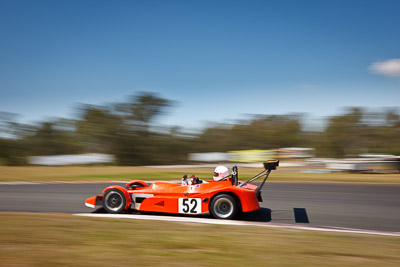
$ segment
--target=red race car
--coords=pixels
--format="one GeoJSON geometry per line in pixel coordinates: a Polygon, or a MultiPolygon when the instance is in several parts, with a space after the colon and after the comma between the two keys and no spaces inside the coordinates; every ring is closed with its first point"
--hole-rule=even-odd
{"type": "Polygon", "coordinates": [[[264,163],[264,170],[254,177],[245,182],[238,181],[238,168],[234,166],[230,175],[226,167],[220,166],[226,169],[226,174],[223,178],[219,173],[214,173],[214,181],[202,181],[194,177],[188,181],[184,178],[182,184],[167,182],[154,182],[149,185],[145,182],[140,180],[134,180],[127,183],[125,187],[114,185],[108,187],[103,190],[103,194],[98,195],[87,199],[85,205],[92,208],[104,207],[105,210],[110,213],[120,213],[130,210],[166,213],[191,214],[210,213],[214,217],[220,219],[233,219],[239,211],[246,212],[252,211],[260,209],[259,202],[263,201],[260,192],[271,171],[276,169],[279,165],[279,161],[268,161],[264,163]],[[257,186],[250,183],[262,177],[264,177],[263,182],[257,186]]]}

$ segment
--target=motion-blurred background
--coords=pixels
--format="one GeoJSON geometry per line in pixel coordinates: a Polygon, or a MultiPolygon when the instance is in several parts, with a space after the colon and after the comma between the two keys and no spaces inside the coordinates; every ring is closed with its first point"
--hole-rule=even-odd
{"type": "Polygon", "coordinates": [[[334,169],[370,171],[398,171],[400,150],[400,60],[399,49],[400,3],[395,1],[120,1],[0,1],[0,122],[0,165],[24,165],[28,164],[51,165],[74,164],[151,165],[188,164],[210,162],[257,162],[274,158],[303,164],[312,168],[327,167],[327,163],[338,163],[334,169]],[[353,165],[361,161],[373,162],[369,167],[353,165]],[[349,158],[345,167],[338,158],[349,158]]]}

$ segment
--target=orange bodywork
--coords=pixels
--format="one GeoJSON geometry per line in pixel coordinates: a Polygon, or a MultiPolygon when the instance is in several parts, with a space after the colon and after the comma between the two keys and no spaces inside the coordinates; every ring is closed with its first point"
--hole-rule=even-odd
{"type": "MultiPolygon", "coordinates": [[[[257,186],[247,184],[241,187],[233,185],[230,180],[218,181],[220,182],[210,181],[194,185],[185,185],[169,182],[155,182],[149,185],[143,181],[135,180],[128,183],[126,188],[119,186],[110,186],[103,190],[104,193],[111,188],[117,189],[123,192],[127,201],[125,210],[130,209],[141,211],[146,211],[168,213],[173,213],[196,214],[209,212],[209,205],[214,197],[222,193],[232,195],[236,200],[240,207],[241,211],[246,212],[257,210],[260,208],[256,194],[257,186]],[[141,186],[132,188],[128,186],[135,183],[141,186]]],[[[103,195],[99,195],[87,199],[85,204],[89,207],[96,208],[102,206],[102,200],[103,195]]]]}

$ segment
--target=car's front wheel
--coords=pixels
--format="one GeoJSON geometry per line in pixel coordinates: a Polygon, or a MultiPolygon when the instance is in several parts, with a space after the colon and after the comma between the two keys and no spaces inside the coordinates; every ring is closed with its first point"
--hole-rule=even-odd
{"type": "Polygon", "coordinates": [[[117,189],[108,189],[103,196],[103,206],[106,211],[110,213],[121,213],[124,209],[126,205],[127,201],[124,193],[121,191],[117,189]]]}
{"type": "Polygon", "coordinates": [[[236,200],[231,195],[225,194],[222,194],[218,195],[211,201],[210,206],[210,212],[213,217],[219,219],[232,219],[237,215],[238,211],[238,205],[236,200]]]}

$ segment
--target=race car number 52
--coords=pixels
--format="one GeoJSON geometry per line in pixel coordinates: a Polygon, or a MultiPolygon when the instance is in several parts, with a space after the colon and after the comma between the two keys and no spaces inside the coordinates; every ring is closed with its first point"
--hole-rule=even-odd
{"type": "Polygon", "coordinates": [[[179,206],[178,204],[179,209],[179,213],[183,213],[194,214],[201,213],[201,198],[179,198],[179,206]]]}

